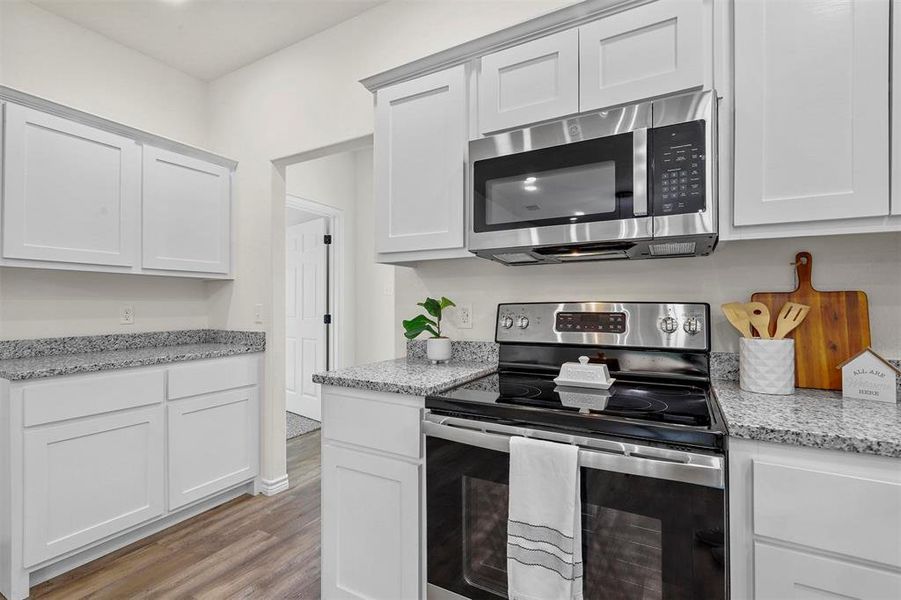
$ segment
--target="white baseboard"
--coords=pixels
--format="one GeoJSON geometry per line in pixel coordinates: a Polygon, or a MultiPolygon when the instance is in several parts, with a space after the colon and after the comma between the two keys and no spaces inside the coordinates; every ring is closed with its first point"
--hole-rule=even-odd
{"type": "Polygon", "coordinates": [[[267,496],[272,496],[287,490],[289,486],[288,474],[285,474],[273,480],[261,479],[259,481],[258,491],[267,496]]]}

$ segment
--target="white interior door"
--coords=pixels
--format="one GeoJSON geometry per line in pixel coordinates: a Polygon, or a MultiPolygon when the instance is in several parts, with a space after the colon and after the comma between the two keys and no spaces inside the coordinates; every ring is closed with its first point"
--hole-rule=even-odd
{"type": "Polygon", "coordinates": [[[327,275],[326,271],[327,247],[324,242],[326,231],[326,218],[321,218],[288,227],[286,238],[286,308],[287,312],[286,319],[286,403],[288,411],[317,420],[321,419],[320,385],[312,383],[312,373],[326,368],[326,345],[327,327],[322,319],[327,312],[327,275]]]}

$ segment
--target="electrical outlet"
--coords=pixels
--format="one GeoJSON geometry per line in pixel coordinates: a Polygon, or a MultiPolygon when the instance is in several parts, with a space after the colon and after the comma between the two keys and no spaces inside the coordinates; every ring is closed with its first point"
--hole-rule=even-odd
{"type": "Polygon", "coordinates": [[[456,319],[455,318],[457,329],[472,329],[472,305],[469,303],[462,303],[457,305],[455,309],[456,319]]]}
{"type": "Polygon", "coordinates": [[[135,318],[134,307],[131,305],[123,305],[120,309],[120,323],[127,325],[134,324],[135,318]]]}
{"type": "Polygon", "coordinates": [[[263,304],[254,304],[254,319],[255,323],[259,324],[263,324],[263,304]]]}

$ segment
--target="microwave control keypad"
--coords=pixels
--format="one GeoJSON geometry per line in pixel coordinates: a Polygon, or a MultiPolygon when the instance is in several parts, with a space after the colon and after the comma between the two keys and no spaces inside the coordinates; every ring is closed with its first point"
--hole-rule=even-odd
{"type": "Polygon", "coordinates": [[[695,213],[704,210],[706,205],[705,190],[706,169],[705,138],[705,121],[694,121],[652,129],[653,159],[652,173],[653,205],[655,216],[695,213]]]}

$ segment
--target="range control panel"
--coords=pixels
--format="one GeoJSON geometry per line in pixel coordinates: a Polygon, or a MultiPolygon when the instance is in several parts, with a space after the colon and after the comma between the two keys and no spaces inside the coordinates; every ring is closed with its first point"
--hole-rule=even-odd
{"type": "Polygon", "coordinates": [[[557,312],[555,329],[561,332],[565,331],[584,332],[596,332],[622,334],[626,332],[626,314],[621,312],[557,312]]]}
{"type": "Polygon", "coordinates": [[[496,342],[503,343],[573,344],[710,351],[710,306],[702,303],[602,302],[582,302],[578,303],[527,303],[499,305],[496,329],[496,342]]]}
{"type": "Polygon", "coordinates": [[[706,178],[705,125],[704,120],[700,120],[655,128],[650,131],[651,175],[651,194],[654,216],[660,216],[693,213],[705,210],[706,204],[705,184],[706,178]]]}

